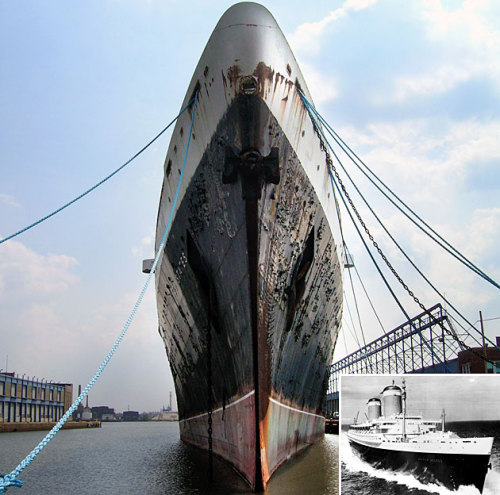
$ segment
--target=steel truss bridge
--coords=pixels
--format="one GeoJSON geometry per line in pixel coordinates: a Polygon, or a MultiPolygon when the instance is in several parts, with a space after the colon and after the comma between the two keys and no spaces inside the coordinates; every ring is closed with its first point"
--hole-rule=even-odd
{"type": "Polygon", "coordinates": [[[341,374],[357,374],[361,373],[376,374],[433,373],[458,372],[458,354],[463,348],[451,323],[446,311],[440,304],[436,305],[349,355],[334,363],[331,367],[325,412],[327,417],[333,417],[339,410],[339,379],[341,374]]]}

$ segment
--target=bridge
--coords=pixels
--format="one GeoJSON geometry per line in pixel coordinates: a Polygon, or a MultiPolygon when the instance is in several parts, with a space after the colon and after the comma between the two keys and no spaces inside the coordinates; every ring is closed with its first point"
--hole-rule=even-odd
{"type": "Polygon", "coordinates": [[[440,304],[436,304],[427,311],[420,314],[338,361],[331,366],[326,402],[325,413],[327,417],[334,417],[339,411],[339,379],[341,374],[347,374],[372,373],[376,374],[427,373],[458,373],[458,353],[466,348],[458,336],[446,311],[440,304]]]}

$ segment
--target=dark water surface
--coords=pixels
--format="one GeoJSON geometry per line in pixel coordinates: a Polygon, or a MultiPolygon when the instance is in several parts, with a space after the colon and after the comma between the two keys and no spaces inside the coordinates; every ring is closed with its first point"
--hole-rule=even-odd
{"type": "MultiPolygon", "coordinates": [[[[227,464],[215,458],[214,463],[214,482],[209,484],[207,453],[181,443],[177,423],[161,422],[141,422],[137,423],[104,423],[101,429],[61,430],[20,477],[24,484],[22,488],[11,487],[7,493],[20,495],[39,494],[63,495],[96,494],[106,495],[130,493],[139,494],[194,495],[244,495],[249,493],[246,484],[227,464]]],[[[338,495],[338,460],[339,436],[326,435],[324,440],[312,446],[279,469],[272,478],[265,493],[269,495],[296,495],[300,494],[323,495],[338,495]]],[[[16,432],[0,434],[0,472],[10,472],[37,444],[47,432],[16,432]]]]}
{"type": "MultiPolygon", "coordinates": [[[[411,475],[388,470],[376,469],[360,459],[356,453],[352,450],[347,439],[346,431],[343,427],[340,439],[340,449],[342,464],[341,495],[408,495],[481,495],[476,487],[468,486],[460,486],[457,491],[452,491],[442,486],[434,485],[425,485],[421,483],[411,475]]],[[[463,437],[480,436],[491,436],[495,437],[490,461],[492,465],[492,469],[488,471],[482,495],[500,495],[500,422],[469,422],[465,423],[451,423],[447,426],[447,430],[453,431],[463,437]]]]}

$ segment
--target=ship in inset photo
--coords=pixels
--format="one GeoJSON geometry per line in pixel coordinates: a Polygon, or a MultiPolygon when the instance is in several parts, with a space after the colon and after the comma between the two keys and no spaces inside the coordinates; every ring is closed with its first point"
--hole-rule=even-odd
{"type": "Polygon", "coordinates": [[[381,376],[355,375],[341,377],[341,490],[341,494],[404,494],[449,493],[490,495],[500,493],[500,377],[461,375],[417,375],[381,376]]]}

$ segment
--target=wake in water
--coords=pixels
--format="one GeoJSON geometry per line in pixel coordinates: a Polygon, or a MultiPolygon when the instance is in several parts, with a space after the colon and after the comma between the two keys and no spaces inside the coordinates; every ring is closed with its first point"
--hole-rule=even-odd
{"type": "MultiPolygon", "coordinates": [[[[453,491],[441,485],[433,483],[425,484],[420,481],[411,474],[376,468],[364,461],[352,450],[345,433],[342,433],[340,437],[340,456],[342,464],[342,472],[346,471],[354,473],[366,473],[368,476],[381,479],[391,483],[396,483],[399,485],[408,487],[409,490],[418,490],[434,494],[445,495],[481,495],[478,489],[473,486],[460,486],[458,490],[453,491]]],[[[500,495],[500,472],[490,470],[487,475],[482,495],[500,495]]],[[[345,491],[341,488],[341,493],[348,495],[345,491]]],[[[367,493],[360,489],[358,493],[367,493]]]]}

